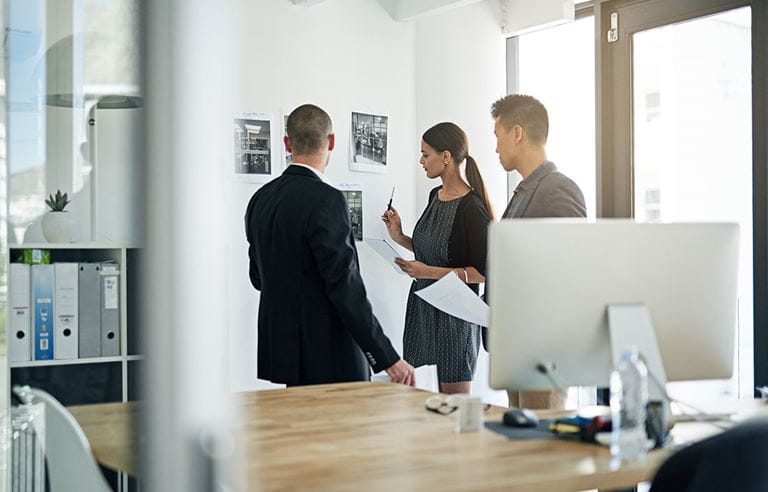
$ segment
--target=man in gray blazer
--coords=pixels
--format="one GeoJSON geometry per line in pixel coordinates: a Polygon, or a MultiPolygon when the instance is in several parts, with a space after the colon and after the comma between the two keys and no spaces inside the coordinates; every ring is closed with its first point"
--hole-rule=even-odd
{"type": "MultiPolygon", "coordinates": [[[[582,192],[576,183],[558,171],[554,163],[547,160],[545,148],[549,126],[547,110],[536,98],[526,95],[512,94],[498,100],[492,105],[491,114],[495,121],[496,149],[502,167],[508,172],[516,171],[524,178],[517,187],[503,215],[503,219],[520,218],[586,217],[586,208],[582,192]]],[[[533,408],[564,408],[566,393],[562,391],[509,392],[510,406],[533,408]]]]}
{"type": "Polygon", "coordinates": [[[507,172],[518,171],[523,179],[517,187],[504,213],[502,218],[531,218],[586,217],[586,208],[582,192],[576,183],[558,171],[554,163],[547,160],[545,148],[549,128],[547,110],[536,98],[527,95],[513,94],[498,100],[492,106],[491,113],[495,121],[496,149],[502,166],[507,172]]]}

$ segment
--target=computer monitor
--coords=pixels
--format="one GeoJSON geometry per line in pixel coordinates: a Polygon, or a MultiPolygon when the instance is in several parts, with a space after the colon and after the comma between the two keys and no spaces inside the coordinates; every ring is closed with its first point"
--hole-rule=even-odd
{"type": "Polygon", "coordinates": [[[732,376],[737,300],[738,225],[721,223],[643,224],[625,220],[609,220],[592,223],[553,219],[503,220],[490,227],[488,298],[491,309],[488,338],[490,355],[490,386],[499,389],[530,390],[548,389],[554,386],[607,386],[613,365],[607,315],[609,305],[638,304],[647,306],[668,380],[726,379],[732,376]],[[537,368],[541,363],[554,367],[554,379],[537,368]]]}

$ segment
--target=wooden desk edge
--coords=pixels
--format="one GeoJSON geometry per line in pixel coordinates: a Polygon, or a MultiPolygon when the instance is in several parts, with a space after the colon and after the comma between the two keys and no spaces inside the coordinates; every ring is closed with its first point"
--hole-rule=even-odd
{"type": "Polygon", "coordinates": [[[92,454],[99,465],[136,477],[140,477],[139,462],[139,451],[135,432],[139,425],[137,421],[140,407],[140,402],[116,402],[118,403],[95,404],[70,406],[66,409],[71,413],[82,429],[89,443],[92,454]]]}

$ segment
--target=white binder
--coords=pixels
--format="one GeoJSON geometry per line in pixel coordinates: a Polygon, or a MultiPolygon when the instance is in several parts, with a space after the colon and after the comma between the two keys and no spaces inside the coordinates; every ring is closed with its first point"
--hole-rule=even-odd
{"type": "Polygon", "coordinates": [[[31,333],[31,293],[30,264],[12,263],[9,266],[9,286],[10,290],[9,301],[9,357],[11,362],[31,361],[32,338],[31,333]]]}
{"type": "Polygon", "coordinates": [[[54,330],[55,334],[54,347],[54,359],[74,359],[78,358],[79,321],[78,316],[78,289],[79,263],[54,263],[55,278],[54,303],[55,311],[54,330]]]}

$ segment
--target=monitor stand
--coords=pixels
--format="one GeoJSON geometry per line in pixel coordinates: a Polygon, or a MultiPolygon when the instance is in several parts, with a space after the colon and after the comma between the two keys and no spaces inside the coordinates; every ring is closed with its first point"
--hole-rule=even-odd
{"type": "Polygon", "coordinates": [[[662,402],[663,414],[663,425],[667,426],[671,419],[670,403],[666,391],[667,379],[648,308],[645,304],[639,303],[637,304],[609,304],[607,308],[610,341],[613,367],[618,367],[622,354],[633,346],[637,347],[639,355],[647,367],[648,373],[648,391],[649,401],[657,401],[662,402]]]}

